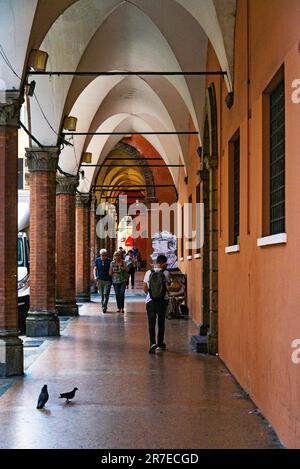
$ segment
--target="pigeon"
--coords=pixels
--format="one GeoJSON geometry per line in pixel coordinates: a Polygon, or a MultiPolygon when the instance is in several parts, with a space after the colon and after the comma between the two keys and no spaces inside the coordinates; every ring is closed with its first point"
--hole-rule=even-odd
{"type": "Polygon", "coordinates": [[[68,401],[69,403],[69,400],[73,399],[75,395],[75,394],[78,389],[76,386],[72,391],[64,393],[61,393],[59,397],[60,398],[65,398],[67,403],[68,401]]]}
{"type": "Polygon", "coordinates": [[[49,398],[48,390],[47,389],[47,385],[44,385],[42,388],[42,389],[39,396],[37,405],[37,409],[42,409],[45,405],[49,398]]]}

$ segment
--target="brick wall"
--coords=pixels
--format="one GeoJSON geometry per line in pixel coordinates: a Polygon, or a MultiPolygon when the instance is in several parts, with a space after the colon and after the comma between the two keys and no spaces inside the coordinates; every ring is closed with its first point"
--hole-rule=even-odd
{"type": "Polygon", "coordinates": [[[71,194],[58,194],[56,197],[56,221],[57,225],[56,236],[56,270],[57,274],[56,283],[56,295],[58,300],[71,301],[75,301],[76,292],[75,283],[75,195],[71,194]]]}
{"type": "Polygon", "coordinates": [[[90,212],[89,208],[76,207],[76,212],[76,291],[77,297],[82,296],[89,296],[90,292],[90,247],[89,234],[90,212]]]}
{"type": "Polygon", "coordinates": [[[56,221],[55,214],[56,186],[55,171],[35,171],[30,174],[30,241],[31,245],[30,266],[31,281],[30,302],[30,311],[55,311],[55,239],[56,221]]]}
{"type": "Polygon", "coordinates": [[[0,329],[17,329],[17,128],[8,126],[0,126],[0,329]]]}

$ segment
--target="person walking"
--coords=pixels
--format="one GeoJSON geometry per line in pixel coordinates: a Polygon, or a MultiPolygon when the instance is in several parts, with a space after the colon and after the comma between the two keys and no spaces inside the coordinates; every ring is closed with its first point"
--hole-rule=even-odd
{"type": "Polygon", "coordinates": [[[117,312],[124,313],[125,291],[125,287],[126,287],[128,267],[126,266],[125,262],[121,257],[119,250],[114,253],[114,258],[110,265],[109,272],[110,276],[112,277],[112,281],[116,296],[117,306],[117,312]]]}
{"type": "Polygon", "coordinates": [[[136,269],[137,271],[141,270],[141,264],[142,260],[141,253],[137,247],[136,249],[136,269]]]}
{"type": "Polygon", "coordinates": [[[146,306],[148,321],[148,325],[150,344],[149,353],[153,354],[158,350],[166,350],[166,344],[164,343],[165,323],[166,312],[168,301],[168,286],[170,282],[170,277],[169,273],[166,269],[167,265],[167,258],[164,254],[157,257],[157,267],[147,271],[144,278],[144,292],[147,294],[146,299],[146,306]],[[156,317],[158,325],[157,340],[156,339],[156,317]]]}
{"type": "Polygon", "coordinates": [[[99,252],[100,256],[96,258],[94,266],[94,278],[96,281],[99,295],[101,296],[101,300],[102,308],[103,313],[106,313],[108,304],[111,287],[112,281],[109,271],[111,262],[111,259],[108,258],[107,250],[102,248],[99,252]]]}
{"type": "Polygon", "coordinates": [[[126,288],[128,288],[129,284],[129,278],[131,281],[131,287],[134,288],[135,274],[135,259],[133,255],[133,251],[131,250],[130,249],[127,253],[127,254],[125,257],[125,263],[129,270],[128,269],[128,273],[129,273],[127,277],[126,288]]]}
{"type": "Polygon", "coordinates": [[[119,252],[122,260],[123,258],[124,260],[126,252],[125,251],[121,245],[119,248],[119,252]]]}

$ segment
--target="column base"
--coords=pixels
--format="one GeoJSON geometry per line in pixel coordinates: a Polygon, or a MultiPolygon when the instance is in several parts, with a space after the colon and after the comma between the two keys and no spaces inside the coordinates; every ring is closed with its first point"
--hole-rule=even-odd
{"type": "Polygon", "coordinates": [[[64,301],[59,301],[61,302],[57,302],[56,307],[58,314],[58,316],[78,316],[79,314],[78,310],[78,306],[76,303],[72,302],[64,301]]]}
{"type": "Polygon", "coordinates": [[[90,302],[91,301],[90,296],[90,294],[86,294],[85,293],[81,294],[77,294],[76,297],[76,301],[80,303],[90,302]]]}
{"type": "Polygon", "coordinates": [[[207,354],[208,352],[208,340],[207,336],[201,335],[193,335],[191,338],[190,344],[191,344],[193,351],[197,352],[198,353],[207,354]]]}
{"type": "Polygon", "coordinates": [[[3,378],[13,376],[23,375],[23,344],[22,340],[18,336],[18,331],[14,330],[0,330],[0,378],[3,378]]]}
{"type": "Polygon", "coordinates": [[[200,328],[199,332],[200,336],[207,336],[209,329],[209,325],[203,324],[200,327],[200,328]]]}
{"type": "Polygon", "coordinates": [[[35,312],[29,311],[28,316],[26,320],[26,335],[29,337],[43,337],[60,336],[60,327],[58,315],[51,312],[35,312]]]}
{"type": "Polygon", "coordinates": [[[216,355],[218,352],[218,336],[210,333],[209,332],[207,336],[208,340],[208,353],[214,355],[216,355]]]}

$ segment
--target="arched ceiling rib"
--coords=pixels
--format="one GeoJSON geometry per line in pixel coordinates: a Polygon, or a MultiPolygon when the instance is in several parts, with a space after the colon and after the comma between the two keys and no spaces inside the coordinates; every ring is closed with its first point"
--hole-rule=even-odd
{"type": "MultiPolygon", "coordinates": [[[[166,86],[162,89],[166,89],[165,101],[167,105],[172,111],[172,116],[169,115],[166,108],[160,99],[146,82],[137,77],[129,77],[120,79],[120,77],[99,77],[92,82],[87,87],[76,102],[70,113],[78,118],[77,132],[95,132],[101,123],[113,115],[126,112],[128,114],[140,116],[152,115],[157,119],[164,123],[165,131],[183,131],[187,129],[189,125],[189,113],[182,100],[175,91],[170,93],[170,87],[166,86]],[[109,90],[112,81],[116,83],[115,87],[110,91],[103,100],[105,93],[109,90]],[[95,112],[98,101],[100,104],[99,109],[95,112]]],[[[186,153],[188,141],[187,136],[174,137],[177,142],[178,151],[173,156],[173,163],[178,163],[178,154],[182,157],[186,153]]],[[[72,148],[66,147],[61,155],[60,162],[62,169],[66,171],[70,171],[73,152],[72,148]]],[[[76,152],[80,157],[82,151],[85,151],[92,137],[75,136],[76,152]]]]}
{"type": "Polygon", "coordinates": [[[37,0],[9,0],[0,0],[0,43],[12,67],[16,71],[16,76],[0,56],[0,90],[20,89],[20,78],[23,72],[24,62],[33,19],[37,3],[37,0]]]}
{"type": "MultiPolygon", "coordinates": [[[[78,20],[78,14],[76,9],[76,18],[72,23],[71,32],[62,34],[65,21],[60,20],[58,25],[54,25],[50,33],[46,37],[41,47],[49,52],[49,69],[75,70],[82,53],[83,54],[77,70],[89,70],[93,69],[110,70],[131,70],[144,69],[160,71],[166,69],[177,71],[182,71],[172,50],[159,30],[145,14],[130,4],[123,4],[118,8],[113,10],[103,24],[91,38],[94,24],[89,28],[89,32],[80,40],[78,49],[74,50],[69,46],[66,58],[63,53],[58,55],[57,50],[62,37],[66,36],[66,45],[73,44],[72,31],[76,30],[75,25],[78,20]],[[107,47],[107,40],[109,36],[109,47],[107,47]],[[88,43],[84,50],[84,43],[88,43]]],[[[72,78],[64,76],[62,77],[37,77],[37,94],[43,108],[49,109],[52,116],[51,124],[58,132],[65,100],[72,78]]],[[[50,145],[55,137],[49,130],[47,123],[42,119],[37,104],[33,101],[32,107],[33,111],[32,125],[38,129],[42,143],[50,145]]],[[[193,118],[196,128],[197,122],[194,107],[184,77],[175,76],[168,78],[174,85],[185,101],[193,118]]],[[[72,16],[69,11],[75,9],[75,4],[62,16],[72,16]]],[[[76,34],[80,36],[77,30],[76,34]]],[[[84,21],[88,22],[88,18],[84,21]]]]}
{"type": "MultiPolygon", "coordinates": [[[[97,130],[99,132],[113,131],[114,132],[121,132],[123,135],[99,136],[94,136],[90,142],[86,150],[93,154],[92,164],[102,163],[105,158],[123,136],[132,132],[153,131],[153,130],[146,121],[138,117],[133,117],[125,113],[112,116],[105,121],[101,125],[97,130]]],[[[155,135],[147,135],[147,139],[150,143],[167,163],[167,164],[173,162],[168,160],[170,155],[178,154],[175,141],[173,136],[155,135]]],[[[79,190],[83,191],[88,191],[93,183],[94,175],[94,168],[90,167],[85,167],[86,180],[82,181],[79,190]]],[[[177,184],[179,171],[178,168],[172,168],[171,174],[175,184],[177,184]]],[[[161,123],[157,123],[157,129],[162,129],[161,123]]],[[[177,156],[177,162],[179,159],[177,156]]]]}
{"type": "MultiPolygon", "coordinates": [[[[41,48],[49,53],[48,70],[126,70],[189,71],[206,70],[207,36],[214,48],[222,69],[228,72],[228,86],[230,87],[230,71],[232,70],[235,0],[165,0],[156,2],[147,0],[51,0],[51,8],[48,0],[0,0],[1,9],[0,30],[0,39],[17,73],[21,75],[27,55],[32,47],[41,48]],[[14,42],[11,39],[11,27],[13,23],[14,42]]],[[[36,77],[36,93],[43,109],[55,132],[50,129],[34,99],[31,100],[32,118],[32,132],[43,145],[55,145],[63,116],[70,112],[79,118],[77,131],[89,130],[130,132],[188,130],[191,122],[196,129],[201,129],[204,103],[205,77],[137,77],[130,79],[119,77],[53,77],[36,77]]],[[[74,137],[75,149],[65,147],[60,158],[61,166],[72,173],[76,172],[82,149],[93,151],[95,162],[102,161],[122,136],[108,136],[89,139],[74,137]]],[[[177,162],[187,154],[187,137],[157,136],[146,137],[167,162],[177,162]]],[[[19,81],[0,60],[0,77],[5,74],[8,83],[0,83],[0,87],[19,87],[19,81]]],[[[175,167],[171,174],[175,182],[178,176],[178,171],[175,167]]],[[[94,180],[94,170],[87,169],[90,180],[94,180]]],[[[81,185],[88,189],[91,183],[84,179],[81,185]]]]}

